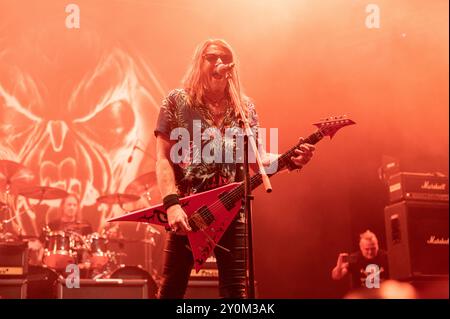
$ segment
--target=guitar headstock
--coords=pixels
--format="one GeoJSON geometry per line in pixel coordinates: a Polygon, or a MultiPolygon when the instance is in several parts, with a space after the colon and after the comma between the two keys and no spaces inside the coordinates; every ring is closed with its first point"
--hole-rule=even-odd
{"type": "Polygon", "coordinates": [[[331,140],[331,138],[335,135],[335,133],[343,127],[350,125],[356,124],[353,120],[349,119],[346,115],[342,115],[344,116],[326,118],[316,123],[312,123],[317,127],[318,127],[323,136],[329,136],[331,140]]]}

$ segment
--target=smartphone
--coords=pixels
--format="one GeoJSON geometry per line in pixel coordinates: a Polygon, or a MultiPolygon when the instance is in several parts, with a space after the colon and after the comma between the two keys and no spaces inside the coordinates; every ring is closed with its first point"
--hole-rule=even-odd
{"type": "Polygon", "coordinates": [[[353,254],[349,254],[349,255],[342,256],[342,259],[343,263],[347,263],[351,264],[356,263],[357,259],[357,256],[353,254]]]}

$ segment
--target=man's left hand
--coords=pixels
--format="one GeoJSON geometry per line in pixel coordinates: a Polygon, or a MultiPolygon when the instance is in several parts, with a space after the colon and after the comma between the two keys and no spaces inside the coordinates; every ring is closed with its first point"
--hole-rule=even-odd
{"type": "MultiPolygon", "coordinates": [[[[304,165],[308,163],[313,155],[314,149],[315,151],[315,146],[312,145],[307,143],[305,143],[298,146],[300,147],[295,150],[296,157],[292,156],[291,159],[292,162],[296,167],[298,169],[302,168],[304,165]]],[[[302,138],[300,138],[300,142],[301,141],[305,140],[302,138]]]]}

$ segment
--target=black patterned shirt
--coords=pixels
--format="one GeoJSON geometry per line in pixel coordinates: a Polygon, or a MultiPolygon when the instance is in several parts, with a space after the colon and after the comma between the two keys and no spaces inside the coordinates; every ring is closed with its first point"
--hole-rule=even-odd
{"type": "MultiPolygon", "coordinates": [[[[172,135],[172,139],[177,145],[171,148],[176,156],[176,163],[174,163],[175,178],[179,193],[183,196],[212,189],[229,183],[242,180],[243,144],[236,136],[240,130],[239,120],[235,115],[231,102],[227,99],[228,106],[225,113],[224,118],[220,127],[216,127],[213,116],[206,105],[197,105],[193,107],[188,104],[188,96],[184,89],[175,89],[163,100],[156,126],[155,135],[161,134],[170,140],[172,135]]],[[[244,99],[248,110],[250,127],[255,130],[258,126],[258,119],[254,105],[249,99],[244,99]]]]}

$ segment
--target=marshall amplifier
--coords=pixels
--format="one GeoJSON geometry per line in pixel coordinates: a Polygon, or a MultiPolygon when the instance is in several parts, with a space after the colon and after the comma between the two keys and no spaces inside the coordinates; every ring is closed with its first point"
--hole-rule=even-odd
{"type": "Polygon", "coordinates": [[[391,203],[397,202],[403,200],[438,201],[449,201],[448,176],[437,175],[429,173],[416,173],[400,172],[389,177],[388,183],[389,189],[389,197],[391,203]]]}
{"type": "Polygon", "coordinates": [[[190,279],[193,280],[218,280],[218,275],[217,262],[215,257],[214,256],[210,256],[206,261],[203,266],[200,270],[201,271],[197,272],[193,268],[191,271],[190,279]]]}
{"type": "Polygon", "coordinates": [[[0,299],[26,299],[27,297],[27,280],[25,279],[0,279],[0,299]]]}
{"type": "Polygon", "coordinates": [[[17,279],[26,277],[28,270],[28,247],[27,243],[21,242],[5,242],[0,244],[0,279],[11,279],[15,278],[17,279]]]}
{"type": "Polygon", "coordinates": [[[214,256],[210,256],[206,261],[202,269],[198,272],[192,269],[185,296],[186,299],[216,299],[220,298],[219,292],[218,273],[216,258],[214,256]]]}
{"type": "Polygon", "coordinates": [[[423,277],[444,276],[448,276],[449,268],[449,211],[448,203],[411,201],[404,201],[385,207],[385,218],[386,234],[390,275],[391,279],[403,279],[423,277]]]}
{"type": "Polygon", "coordinates": [[[58,299],[149,299],[149,294],[148,283],[146,279],[80,279],[79,288],[73,287],[68,287],[66,284],[65,279],[58,279],[58,299]]]}
{"type": "Polygon", "coordinates": [[[188,284],[184,298],[187,299],[220,299],[219,290],[219,284],[217,279],[213,279],[209,280],[200,278],[191,277],[188,284]]]}

